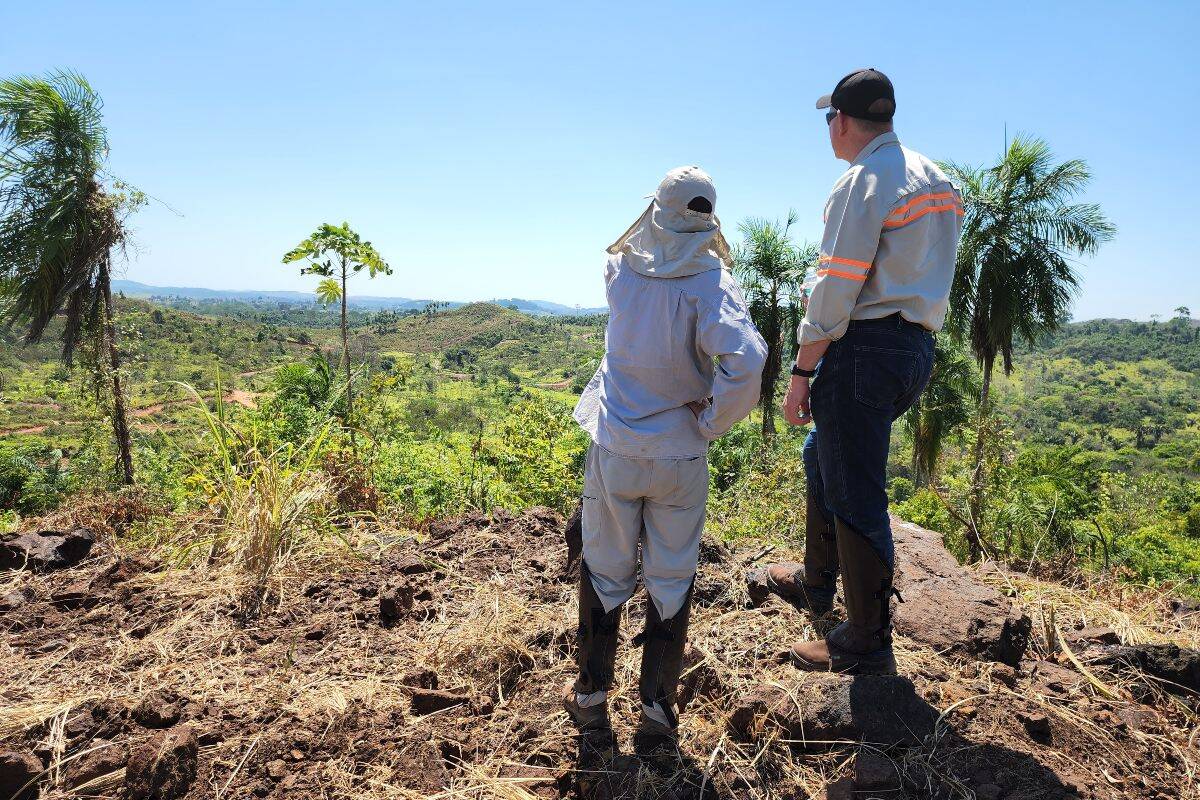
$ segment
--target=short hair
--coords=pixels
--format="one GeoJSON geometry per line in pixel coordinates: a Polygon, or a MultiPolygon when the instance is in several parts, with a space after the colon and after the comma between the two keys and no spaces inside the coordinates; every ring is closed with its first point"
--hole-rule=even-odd
{"type": "Polygon", "coordinates": [[[861,131],[877,136],[894,130],[893,122],[891,120],[887,121],[876,121],[853,117],[849,117],[853,124],[857,126],[861,131]]]}

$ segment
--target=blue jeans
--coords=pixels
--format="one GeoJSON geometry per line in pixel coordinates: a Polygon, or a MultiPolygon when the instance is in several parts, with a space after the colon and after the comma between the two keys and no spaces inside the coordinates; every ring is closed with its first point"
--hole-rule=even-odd
{"type": "Polygon", "coordinates": [[[814,425],[804,444],[803,457],[809,490],[823,500],[827,519],[837,518],[867,538],[889,567],[894,569],[894,548],[888,513],[886,471],[892,423],[916,402],[930,378],[933,361],[933,334],[895,315],[877,320],[852,321],[846,334],[829,346],[812,381],[810,401],[814,425]]]}

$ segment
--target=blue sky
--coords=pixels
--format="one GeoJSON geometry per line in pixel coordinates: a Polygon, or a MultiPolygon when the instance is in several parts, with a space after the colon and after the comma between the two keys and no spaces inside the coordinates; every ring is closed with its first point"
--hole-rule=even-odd
{"type": "Polygon", "coordinates": [[[815,99],[852,68],[873,65],[889,73],[898,89],[897,129],[905,143],[935,158],[982,164],[998,156],[1006,130],[1042,135],[1060,156],[1086,158],[1096,175],[1088,198],[1101,204],[1119,228],[1118,238],[1079,268],[1085,281],[1076,317],[1168,315],[1180,303],[1200,310],[1200,272],[1195,248],[1200,210],[1196,145],[1200,100],[1193,54],[1200,3],[1171,3],[624,3],[88,3],[45,1],[6,8],[0,36],[0,74],[35,73],[62,66],[81,70],[105,98],[114,172],[161,200],[135,217],[137,247],[125,276],[150,283],[228,288],[312,288],[315,280],[279,263],[281,255],[321,222],[347,220],[382,250],[396,274],[352,286],[351,293],[466,300],[514,296],[600,306],[602,249],[636,217],[664,171],[679,164],[698,163],[715,176],[719,212],[732,239],[741,218],[800,212],[799,238],[817,239],[824,196],[845,165],[833,159],[815,99]]]}

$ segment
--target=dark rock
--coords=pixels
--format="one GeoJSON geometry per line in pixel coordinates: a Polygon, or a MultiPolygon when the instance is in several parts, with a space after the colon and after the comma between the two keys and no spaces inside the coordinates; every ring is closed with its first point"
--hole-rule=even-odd
{"type": "Polygon", "coordinates": [[[0,541],[0,570],[12,570],[27,569],[38,573],[67,568],[80,562],[89,554],[95,542],[95,535],[88,529],[77,529],[69,532],[43,531],[11,535],[0,541]]]}
{"type": "Polygon", "coordinates": [[[785,738],[819,747],[836,740],[856,740],[882,745],[916,745],[933,731],[939,713],[916,694],[911,681],[899,676],[865,676],[819,675],[791,694],[783,689],[760,689],[743,698],[735,706],[728,723],[729,731],[739,740],[750,741],[773,729],[786,734],[785,738]]]}
{"type": "Polygon", "coordinates": [[[50,598],[52,605],[60,611],[67,611],[93,608],[100,603],[100,597],[95,594],[90,581],[84,580],[71,583],[66,587],[53,593],[50,598]]]}
{"type": "Polygon", "coordinates": [[[34,594],[26,589],[20,589],[0,596],[0,612],[12,612],[19,611],[35,599],[34,594]]]}
{"type": "Polygon", "coordinates": [[[1000,800],[1003,793],[1003,789],[995,784],[988,783],[980,785],[975,788],[975,793],[977,800],[1000,800]]]}
{"type": "Polygon", "coordinates": [[[425,689],[438,689],[438,677],[436,672],[427,669],[405,674],[401,679],[401,684],[411,687],[415,687],[425,689]]]}
{"type": "Polygon", "coordinates": [[[396,577],[387,580],[380,588],[379,595],[379,614],[380,624],[386,627],[392,627],[412,611],[414,604],[414,586],[406,577],[396,577]]]}
{"type": "Polygon", "coordinates": [[[1001,662],[1016,668],[1028,647],[1032,625],[1028,616],[1020,612],[995,589],[976,580],[972,572],[961,566],[943,544],[940,534],[894,519],[892,523],[896,550],[896,586],[906,602],[894,604],[894,625],[899,632],[922,645],[944,654],[1001,662]]]}
{"type": "Polygon", "coordinates": [[[411,705],[414,714],[425,715],[457,706],[470,704],[472,698],[468,695],[454,692],[434,689],[412,688],[411,705]]]}
{"type": "Polygon", "coordinates": [[[860,750],[855,757],[855,767],[854,787],[856,791],[894,791],[899,789],[901,785],[900,775],[896,766],[892,761],[874,752],[860,750]]]}
{"type": "Polygon", "coordinates": [[[1042,661],[1031,662],[1029,671],[1033,679],[1034,685],[1045,692],[1057,693],[1061,694],[1068,693],[1080,685],[1085,680],[1082,675],[1075,671],[1050,661],[1042,661]]]}
{"type": "Polygon", "coordinates": [[[1170,605],[1172,615],[1176,617],[1184,626],[1193,628],[1200,627],[1200,599],[1192,598],[1172,599],[1170,605]]]}
{"type": "Polygon", "coordinates": [[[699,547],[698,559],[700,564],[706,564],[721,565],[730,563],[733,559],[733,553],[726,544],[714,538],[702,538],[699,547]]]}
{"type": "Polygon", "coordinates": [[[34,782],[43,771],[43,765],[40,759],[28,750],[0,750],[0,797],[16,800],[34,800],[38,795],[38,788],[34,782]]]}
{"type": "Polygon", "coordinates": [[[1063,636],[1071,643],[1089,644],[1118,645],[1122,642],[1116,631],[1109,627],[1092,626],[1083,628],[1077,631],[1068,632],[1063,636]]]}
{"type": "Polygon", "coordinates": [[[1131,668],[1159,679],[1164,689],[1175,694],[1181,694],[1187,691],[1200,694],[1200,650],[1181,648],[1173,644],[1148,644],[1116,648],[1108,654],[1100,658],[1097,662],[1119,668],[1131,668]]]}
{"type": "Polygon", "coordinates": [[[1015,668],[1006,664],[1002,664],[998,663],[992,667],[991,674],[993,680],[1009,688],[1015,688],[1018,678],[1018,674],[1015,668]]]}
{"type": "Polygon", "coordinates": [[[66,775],[66,782],[69,787],[75,788],[106,775],[119,771],[125,767],[128,759],[128,753],[125,746],[97,738],[87,745],[87,753],[69,764],[66,775]]]}
{"type": "Polygon", "coordinates": [[[1115,708],[1115,714],[1126,728],[1147,733],[1156,733],[1162,728],[1162,718],[1156,710],[1148,706],[1136,705],[1123,705],[1115,708]]]}
{"type": "Polygon", "coordinates": [[[432,572],[432,567],[416,553],[407,552],[394,555],[386,560],[384,566],[388,572],[403,575],[414,575],[432,572]]]}
{"type": "Polygon", "coordinates": [[[133,800],[173,800],[186,794],[197,774],[198,740],[191,726],[182,725],[154,735],[132,753],[127,766],[126,785],[129,796],[133,800]]]}
{"type": "Polygon", "coordinates": [[[854,779],[846,777],[829,783],[826,788],[825,800],[853,800],[854,796],[854,779]]]}
{"type": "Polygon", "coordinates": [[[142,726],[153,729],[159,729],[171,727],[177,723],[181,716],[180,706],[174,699],[164,692],[160,691],[153,691],[143,697],[133,712],[134,719],[142,726]]]}
{"type": "Polygon", "coordinates": [[[1052,731],[1049,719],[1045,714],[1038,712],[1019,713],[1018,717],[1032,739],[1041,743],[1049,743],[1052,738],[1052,731]]]}
{"type": "Polygon", "coordinates": [[[63,732],[69,743],[90,736],[96,729],[96,722],[90,709],[82,708],[67,718],[64,724],[63,732]]]}
{"type": "Polygon", "coordinates": [[[512,523],[526,536],[543,536],[557,534],[563,529],[564,521],[560,514],[552,509],[542,506],[533,506],[522,512],[512,523]]]}

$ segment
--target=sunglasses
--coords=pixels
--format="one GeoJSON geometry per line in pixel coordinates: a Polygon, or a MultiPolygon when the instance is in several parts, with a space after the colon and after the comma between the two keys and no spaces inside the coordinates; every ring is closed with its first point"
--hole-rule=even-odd
{"type": "Polygon", "coordinates": [[[831,107],[826,113],[825,117],[827,125],[831,124],[833,120],[839,113],[837,109],[831,107]]]}

